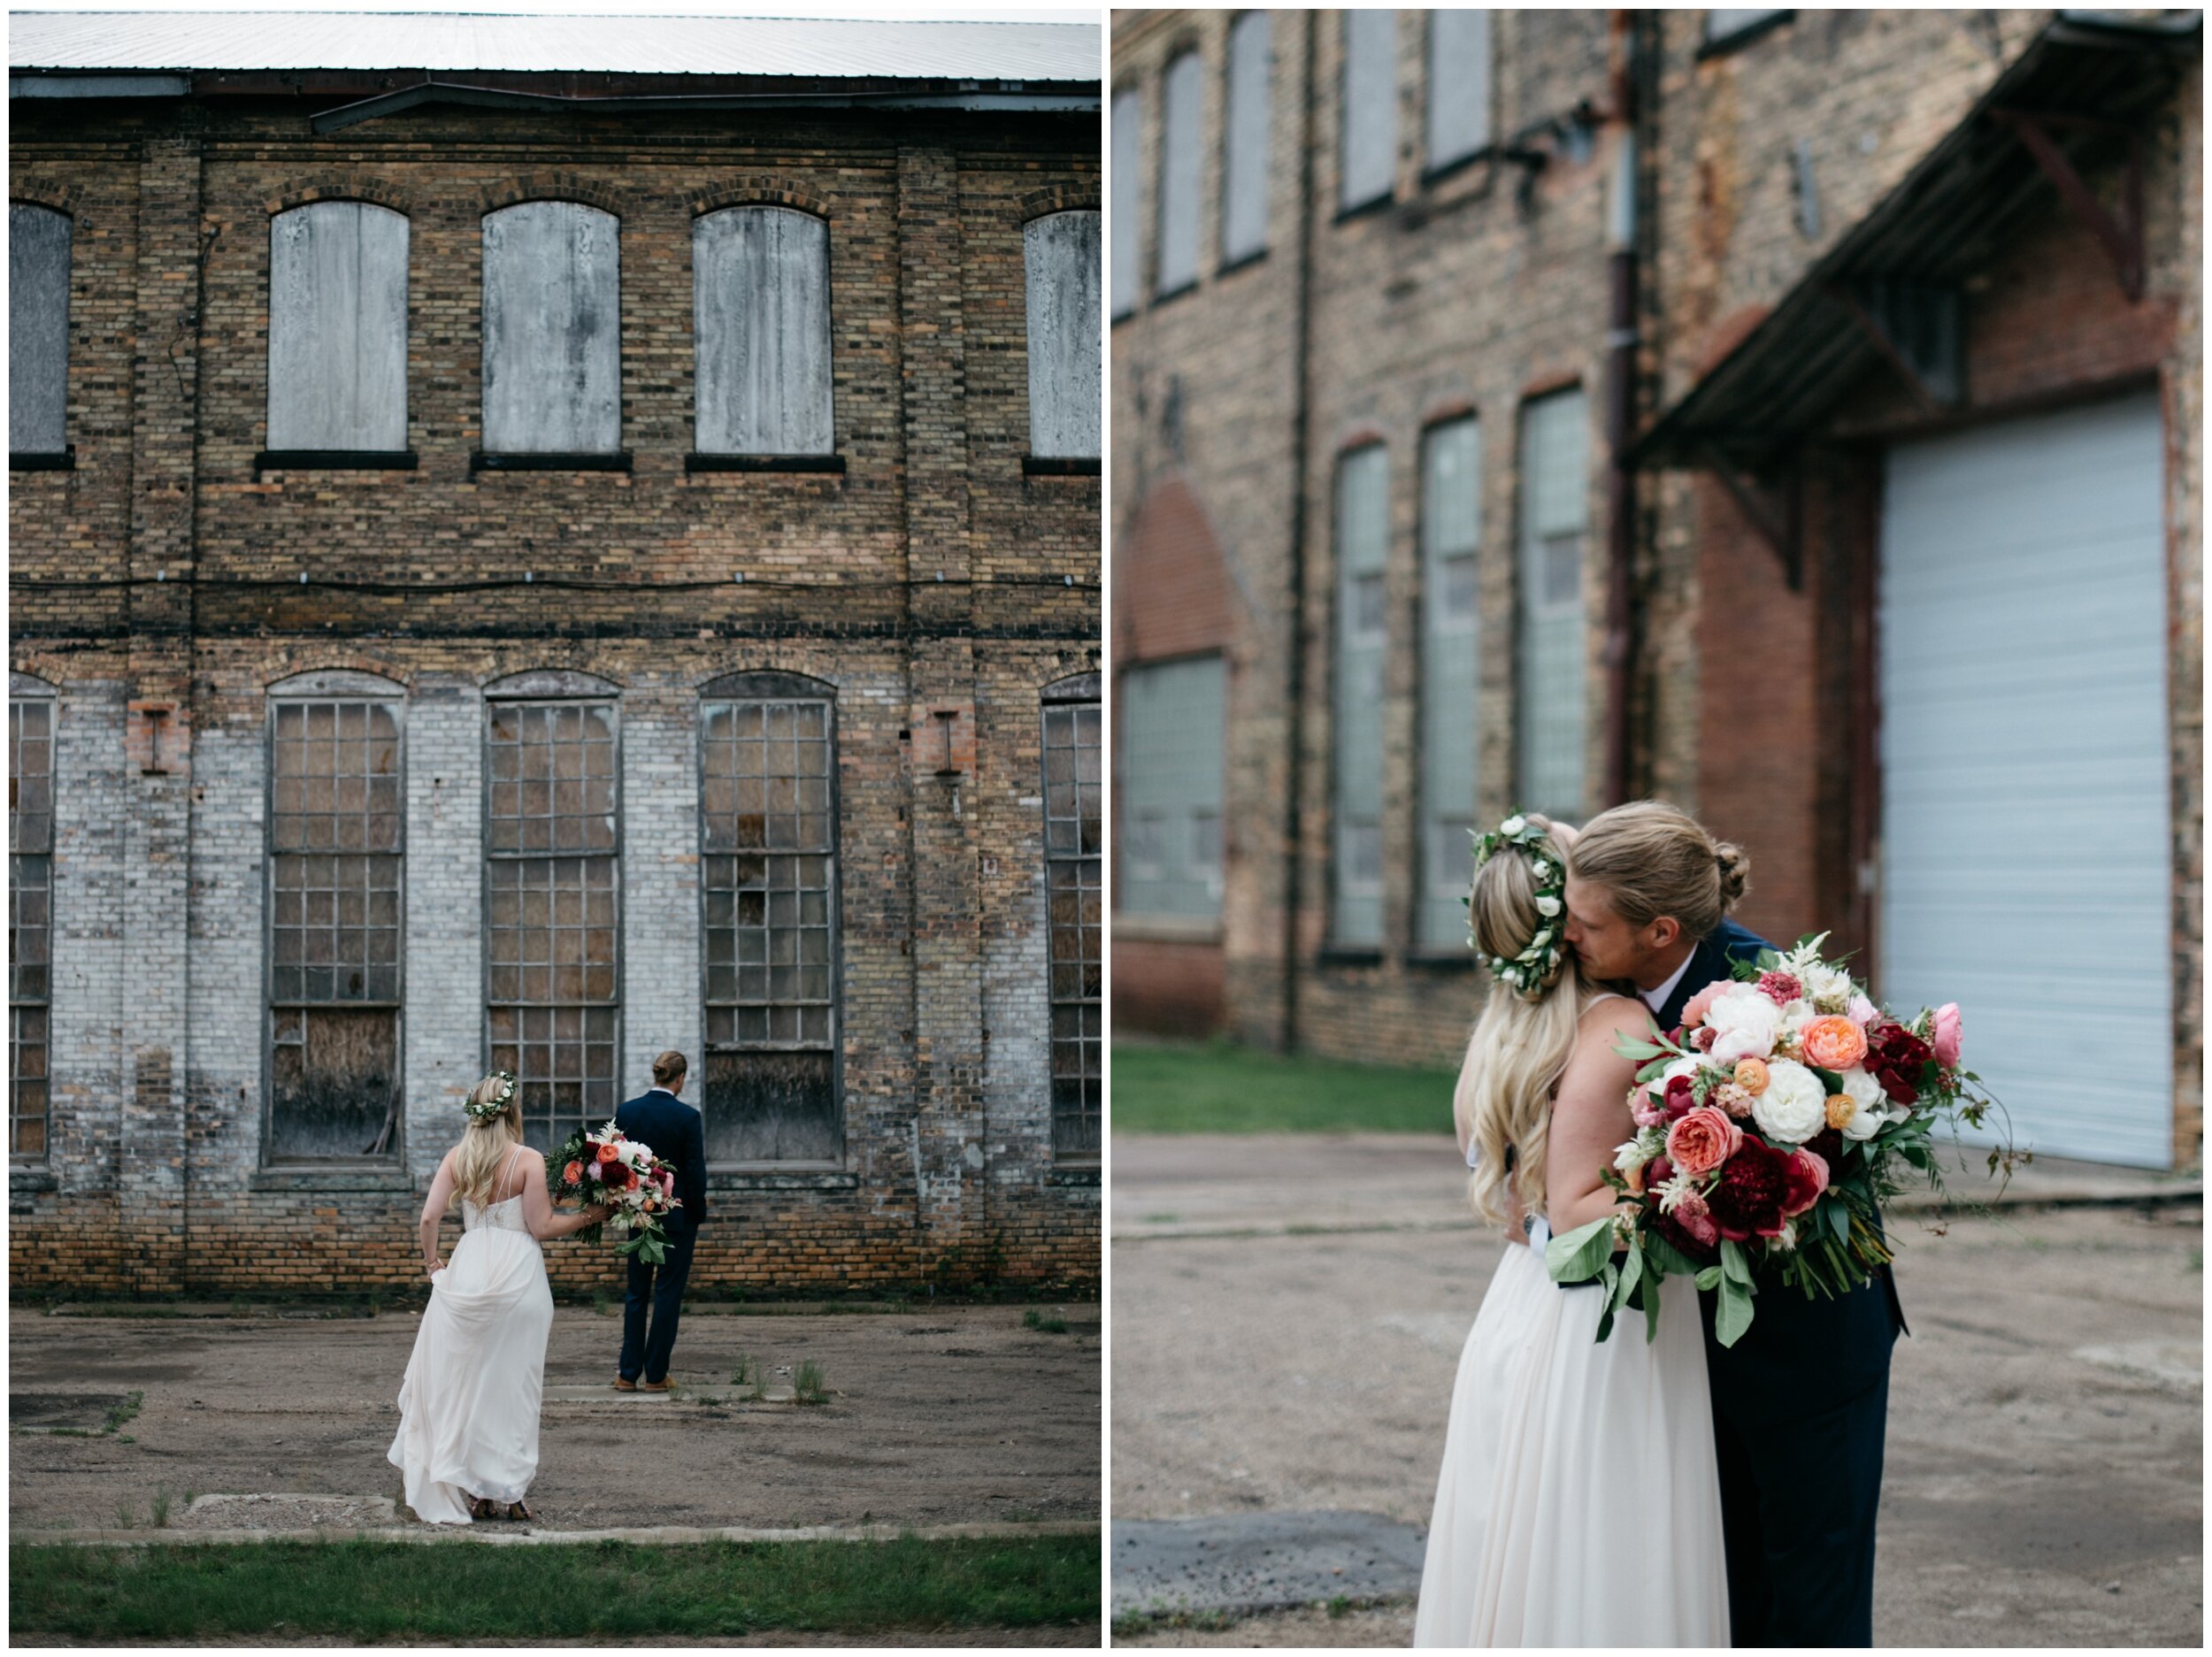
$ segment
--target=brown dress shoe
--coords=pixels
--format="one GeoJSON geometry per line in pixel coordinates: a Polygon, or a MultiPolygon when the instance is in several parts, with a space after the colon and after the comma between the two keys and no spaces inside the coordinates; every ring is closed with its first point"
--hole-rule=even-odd
{"type": "Polygon", "coordinates": [[[634,1392],[638,1390],[638,1383],[630,1379],[618,1377],[613,1384],[615,1390],[626,1392],[634,1392]]]}
{"type": "Polygon", "coordinates": [[[639,1390],[652,1392],[667,1392],[670,1388],[671,1383],[666,1377],[659,1381],[645,1381],[639,1384],[639,1390]]]}

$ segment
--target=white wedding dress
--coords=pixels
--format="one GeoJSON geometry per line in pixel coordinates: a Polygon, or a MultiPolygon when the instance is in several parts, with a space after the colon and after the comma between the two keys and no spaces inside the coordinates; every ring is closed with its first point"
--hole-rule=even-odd
{"type": "Polygon", "coordinates": [[[1554,1647],[1727,1647],[1730,1638],[1725,1558],[1701,1320],[1694,1285],[1678,1277],[1663,1285],[1659,1336],[1647,1346],[1644,1315],[1624,1308],[1606,1343],[1594,1339],[1604,1297],[1598,1287],[1561,1288],[1545,1270],[1540,1224],[1533,1247],[1507,1246],[1460,1357],[1422,1576],[1414,1636],[1415,1646],[1554,1647]]]}
{"type": "MultiPolygon", "coordinates": [[[[436,1275],[399,1394],[401,1422],[387,1458],[403,1470],[406,1502],[423,1521],[434,1523],[470,1523],[470,1495],[503,1503],[522,1500],[536,1472],[544,1361],[554,1308],[539,1242],[526,1227],[519,1193],[481,1208],[463,1201],[464,1231],[445,1268],[436,1275]]],[[[522,1153],[518,1148],[501,1173],[508,1180],[522,1153]]]]}

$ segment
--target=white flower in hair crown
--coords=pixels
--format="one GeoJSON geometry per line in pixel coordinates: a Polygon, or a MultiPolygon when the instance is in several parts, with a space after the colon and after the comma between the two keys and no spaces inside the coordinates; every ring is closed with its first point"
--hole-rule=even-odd
{"type": "Polygon", "coordinates": [[[1525,948],[1510,959],[1486,955],[1477,947],[1471,926],[1471,890],[1463,901],[1470,908],[1470,945],[1476,947],[1478,963],[1489,968],[1495,978],[1517,990],[1528,990],[1545,983],[1563,962],[1564,869],[1548,842],[1548,828],[1517,813],[1503,820],[1495,831],[1477,834],[1471,831],[1477,871],[1505,847],[1516,847],[1528,854],[1537,887],[1535,903],[1542,921],[1525,948]]]}
{"type": "Polygon", "coordinates": [[[498,1116],[503,1112],[513,1097],[516,1090],[517,1079],[512,1072],[499,1071],[492,1075],[503,1085],[493,1097],[480,1101],[473,1099],[465,1102],[464,1110],[471,1118],[482,1118],[498,1116]]]}

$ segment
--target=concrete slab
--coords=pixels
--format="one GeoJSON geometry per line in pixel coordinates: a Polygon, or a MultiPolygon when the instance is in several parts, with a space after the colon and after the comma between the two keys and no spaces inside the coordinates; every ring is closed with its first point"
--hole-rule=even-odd
{"type": "Polygon", "coordinates": [[[1212,1611],[1240,1615],[1310,1605],[1340,1598],[1355,1602],[1399,1599],[1417,1594],[1425,1534],[1417,1527],[1365,1512],[1328,1510],[1224,1515],[1190,1520],[1116,1522],[1111,1546],[1112,1615],[1117,1617],[1212,1611]]]}

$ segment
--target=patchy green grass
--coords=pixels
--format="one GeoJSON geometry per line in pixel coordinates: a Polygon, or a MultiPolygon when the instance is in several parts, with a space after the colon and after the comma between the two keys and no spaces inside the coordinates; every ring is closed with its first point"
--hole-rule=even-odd
{"type": "Polygon", "coordinates": [[[797,1367],[794,1383],[795,1401],[802,1405],[814,1406],[826,1403],[828,1397],[825,1374],[819,1364],[812,1360],[804,1360],[797,1367]]]}
{"type": "Polygon", "coordinates": [[[463,1541],[421,1544],[365,1540],[109,1547],[20,1544],[9,1549],[11,1637],[62,1636],[81,1643],[130,1638],[219,1644],[224,1635],[274,1634],[441,1643],[497,1638],[568,1645],[581,1638],[666,1636],[733,1637],[774,1630],[870,1630],[1095,1622],[1099,1615],[1100,1538],[1090,1536],[984,1539],[654,1546],[618,1543],[488,1546],[463,1541]]]}
{"type": "Polygon", "coordinates": [[[1041,1332],[1058,1334],[1067,1332],[1068,1325],[1065,1318],[1056,1315],[1047,1316],[1034,1308],[1025,1312],[1022,1322],[1025,1328],[1041,1332]]]}
{"type": "Polygon", "coordinates": [[[1115,1132],[1207,1132],[1366,1131],[1450,1133],[1454,1073],[1440,1070],[1363,1065],[1313,1058],[1280,1056],[1217,1042],[1202,1045],[1116,1045],[1112,1052],[1111,1122],[1115,1132]]]}

